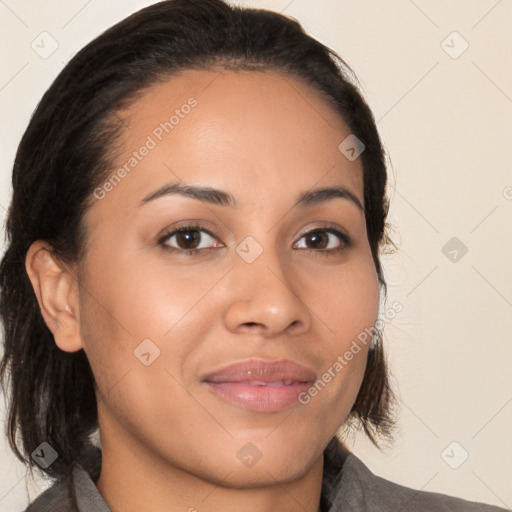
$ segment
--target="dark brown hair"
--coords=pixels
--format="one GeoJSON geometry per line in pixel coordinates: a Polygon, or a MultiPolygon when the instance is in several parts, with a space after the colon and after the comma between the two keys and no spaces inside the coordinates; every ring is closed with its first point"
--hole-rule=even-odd
{"type": "MultiPolygon", "coordinates": [[[[30,245],[38,239],[46,240],[62,262],[78,263],[87,251],[83,218],[95,187],[104,182],[110,172],[114,148],[123,127],[115,114],[133,103],[140,93],[155,83],[186,69],[203,69],[216,65],[237,69],[275,70],[286,73],[313,86],[343,119],[353,134],[364,143],[365,149],[361,156],[364,174],[364,198],[367,234],[380,285],[385,295],[386,287],[378,252],[389,242],[386,233],[387,199],[385,193],[387,176],[384,152],[372,113],[359,91],[354,73],[344,61],[331,50],[305,33],[299,23],[293,19],[270,11],[230,6],[222,0],[168,0],[144,8],[107,30],[86,46],[67,64],[41,99],[20,142],[12,173],[13,195],[7,218],[7,248],[0,265],[0,312],[4,330],[4,353],[0,368],[0,377],[9,402],[7,436],[15,455],[32,469],[36,465],[29,454],[46,440],[60,455],[44,472],[51,477],[66,477],[70,486],[73,464],[86,465],[91,435],[99,428],[93,375],[84,351],[69,353],[59,349],[42,317],[35,294],[25,268],[25,258],[30,245]],[[16,439],[19,430],[21,449],[16,439]]],[[[375,346],[370,349],[363,382],[348,420],[359,424],[376,445],[379,437],[391,437],[393,395],[390,389],[380,331],[375,346]]]]}

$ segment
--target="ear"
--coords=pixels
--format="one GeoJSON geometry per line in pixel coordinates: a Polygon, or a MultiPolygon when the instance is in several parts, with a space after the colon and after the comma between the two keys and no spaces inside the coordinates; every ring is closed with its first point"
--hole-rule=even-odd
{"type": "Polygon", "coordinates": [[[47,326],[53,334],[55,342],[60,349],[67,352],[74,352],[83,348],[80,333],[79,303],[78,284],[75,277],[52,253],[49,245],[44,240],[38,240],[31,245],[26,255],[25,264],[26,270],[37,298],[42,315],[47,326]]]}

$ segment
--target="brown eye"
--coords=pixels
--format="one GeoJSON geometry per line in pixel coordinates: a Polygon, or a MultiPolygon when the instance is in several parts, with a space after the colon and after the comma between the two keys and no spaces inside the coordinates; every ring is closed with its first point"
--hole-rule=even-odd
{"type": "Polygon", "coordinates": [[[298,248],[328,253],[339,251],[351,245],[349,237],[337,229],[331,228],[317,228],[303,234],[300,240],[304,240],[304,244],[298,248]]]}
{"type": "Polygon", "coordinates": [[[323,249],[327,248],[329,241],[329,236],[325,232],[319,231],[315,231],[305,234],[304,236],[307,244],[311,244],[313,249],[323,249]]]}
{"type": "Polygon", "coordinates": [[[218,246],[219,245],[215,245],[216,240],[212,234],[199,226],[186,226],[175,230],[167,234],[160,238],[159,243],[167,249],[175,251],[181,251],[185,253],[190,252],[198,253],[198,252],[218,246]]]}
{"type": "Polygon", "coordinates": [[[201,233],[197,230],[188,230],[186,231],[181,231],[176,234],[176,242],[180,248],[189,249],[195,249],[199,244],[201,240],[201,233]]]}

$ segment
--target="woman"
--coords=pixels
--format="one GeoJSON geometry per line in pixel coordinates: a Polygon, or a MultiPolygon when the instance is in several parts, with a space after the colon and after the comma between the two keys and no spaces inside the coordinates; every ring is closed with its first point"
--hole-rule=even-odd
{"type": "Polygon", "coordinates": [[[351,80],[348,66],[323,45],[306,35],[295,21],[271,12],[230,7],[220,0],[168,0],[139,11],[96,38],[70,61],[42,99],[20,144],[13,172],[13,197],[8,219],[9,244],[0,268],[2,320],[5,328],[5,352],[0,374],[10,377],[9,440],[19,458],[58,480],[26,510],[129,511],[133,510],[244,511],[441,510],[501,510],[495,507],[402,487],[377,477],[335,437],[340,428],[359,424],[374,443],[391,436],[393,395],[389,387],[377,318],[386,287],[378,253],[388,241],[384,227],[388,208],[384,152],[369,108],[351,80]],[[99,428],[101,451],[90,439],[99,428]],[[18,424],[22,447],[15,444],[18,424]]]}

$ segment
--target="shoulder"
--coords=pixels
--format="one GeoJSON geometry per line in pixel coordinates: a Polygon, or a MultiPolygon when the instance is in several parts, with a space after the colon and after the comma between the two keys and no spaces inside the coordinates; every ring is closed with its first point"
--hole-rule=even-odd
{"type": "Polygon", "coordinates": [[[338,442],[336,448],[332,443],[330,452],[326,454],[326,466],[329,500],[328,512],[340,512],[346,510],[350,510],[354,512],[505,512],[505,509],[481,503],[466,500],[439,493],[417,490],[394,483],[374,474],[370,470],[361,460],[351,453],[338,442]]]}
{"type": "MultiPolygon", "coordinates": [[[[90,474],[84,469],[80,467],[76,467],[73,471],[73,480],[77,503],[78,508],[78,512],[111,512],[111,511],[99,492],[90,474]]],[[[67,484],[63,481],[59,480],[41,494],[26,508],[24,512],[77,512],[73,506],[69,490],[67,484]]]]}
{"type": "Polygon", "coordinates": [[[31,503],[27,507],[23,512],[72,512],[67,487],[63,481],[57,481],[50,487],[44,491],[31,503]]]}
{"type": "MultiPolygon", "coordinates": [[[[83,452],[82,465],[76,465],[73,470],[73,488],[75,492],[79,512],[112,512],[101,496],[94,482],[98,479],[100,473],[101,467],[102,454],[101,449],[95,446],[89,445],[84,447],[83,452]]],[[[64,479],[59,479],[53,485],[41,493],[23,512],[77,512],[73,506],[68,486],[64,479]]]]}
{"type": "MultiPolygon", "coordinates": [[[[338,510],[359,510],[369,512],[396,512],[401,510],[405,512],[505,512],[502,508],[458,498],[443,494],[412,489],[392,482],[373,474],[365,464],[353,454],[349,454],[344,462],[340,483],[334,500],[344,505],[338,510]]],[[[339,509],[334,508],[333,512],[339,509]]]]}

